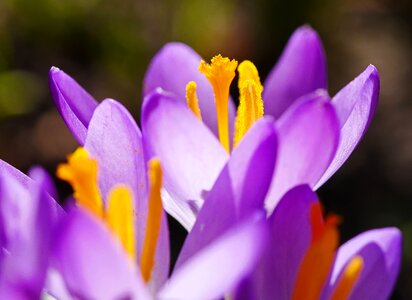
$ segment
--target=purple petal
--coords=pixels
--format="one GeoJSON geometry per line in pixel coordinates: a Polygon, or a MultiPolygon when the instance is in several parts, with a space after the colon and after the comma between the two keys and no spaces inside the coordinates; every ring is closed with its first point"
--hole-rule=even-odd
{"type": "Polygon", "coordinates": [[[332,176],[342,165],[353,151],[365,133],[370,123],[375,111],[378,101],[380,81],[377,69],[371,65],[361,74],[345,87],[332,99],[332,103],[337,113],[340,125],[340,142],[335,156],[329,167],[321,179],[316,186],[318,188],[332,176]]]}
{"type": "Polygon", "coordinates": [[[59,112],[70,130],[79,143],[83,146],[85,139],[89,122],[92,116],[94,110],[98,104],[96,100],[89,94],[74,80],[64,72],[55,67],[52,67],[49,73],[49,84],[54,102],[59,112]]]}
{"type": "Polygon", "coordinates": [[[320,88],[326,89],[327,85],[327,80],[326,59],[322,43],[317,33],[310,26],[302,26],[293,33],[286,46],[278,62],[269,75],[264,84],[263,98],[265,103],[265,113],[273,116],[278,119],[284,111],[299,98],[320,88]]]}
{"type": "Polygon", "coordinates": [[[364,264],[363,268],[351,294],[350,300],[360,299],[388,299],[394,286],[400,268],[402,241],[401,232],[395,228],[384,228],[368,231],[363,233],[350,240],[340,247],[337,256],[330,280],[329,287],[325,293],[323,298],[328,299],[327,297],[336,285],[345,266],[354,256],[359,255],[363,258],[364,264]]]}
{"type": "Polygon", "coordinates": [[[161,162],[164,174],[164,186],[174,204],[167,204],[165,200],[165,209],[188,229],[193,225],[196,214],[203,201],[202,195],[211,188],[229,156],[219,142],[209,129],[200,122],[188,108],[177,100],[163,93],[155,92],[146,97],[143,107],[142,118],[142,125],[146,147],[151,156],[157,156],[161,162]],[[197,207],[192,206],[197,203],[197,207]]]}
{"type": "MultiPolygon", "coordinates": [[[[147,71],[145,76],[143,89],[145,97],[159,87],[174,94],[176,98],[185,103],[185,89],[188,82],[193,81],[197,82],[197,93],[199,100],[199,105],[202,115],[203,120],[216,136],[217,134],[217,123],[215,103],[212,87],[206,78],[198,69],[200,62],[202,58],[190,47],[182,43],[167,43],[153,58],[147,71]]],[[[229,124],[233,124],[235,113],[235,108],[233,101],[229,100],[229,124]]]]}
{"type": "MultiPolygon", "coordinates": [[[[0,159],[0,174],[14,178],[14,180],[18,182],[25,188],[29,190],[35,189],[40,184],[47,192],[50,187],[45,178],[38,177],[36,181],[31,178],[12,166],[0,159]]],[[[57,203],[55,199],[48,195],[46,195],[47,200],[49,204],[52,209],[52,218],[57,219],[64,215],[64,212],[61,206],[57,203]]]]}
{"type": "Polygon", "coordinates": [[[30,169],[28,173],[30,178],[31,178],[35,181],[42,184],[45,190],[52,198],[57,199],[58,199],[57,195],[57,191],[53,180],[46,170],[39,166],[35,166],[30,169]]]}
{"type": "Polygon", "coordinates": [[[69,292],[66,287],[63,279],[60,273],[58,272],[53,268],[49,268],[47,273],[47,277],[44,289],[44,291],[46,294],[51,296],[55,299],[64,300],[68,300],[72,299],[69,292]]]}
{"type": "Polygon", "coordinates": [[[60,235],[57,241],[54,254],[55,264],[72,296],[81,299],[134,299],[135,296],[139,299],[150,299],[146,288],[136,269],[136,265],[132,264],[118,242],[112,237],[110,232],[96,219],[91,215],[78,209],[74,208],[68,213],[67,218],[60,228],[60,235]]]}
{"type": "Polygon", "coordinates": [[[262,256],[259,268],[255,275],[256,290],[258,299],[290,299],[301,261],[310,243],[311,236],[310,215],[311,205],[317,202],[317,195],[306,185],[302,185],[294,188],[285,194],[275,209],[269,220],[270,228],[270,239],[265,251],[262,256]]]}
{"type": "Polygon", "coordinates": [[[159,299],[215,299],[220,298],[232,291],[240,281],[252,271],[261,253],[267,237],[266,224],[264,220],[257,221],[251,218],[232,229],[189,260],[173,274],[167,285],[160,291],[159,299]]]}
{"type": "Polygon", "coordinates": [[[329,165],[335,154],[339,139],[339,125],[337,117],[333,107],[330,103],[329,98],[324,91],[320,90],[304,97],[297,103],[287,111],[277,123],[279,135],[279,148],[277,165],[271,187],[266,202],[268,210],[272,211],[276,204],[284,193],[291,188],[299,184],[307,184],[312,187],[317,183],[329,165]]]}
{"type": "MultiPolygon", "coordinates": [[[[141,132],[129,112],[119,103],[113,100],[107,99],[102,102],[96,109],[90,122],[85,144],[85,148],[89,151],[90,155],[98,161],[99,167],[99,188],[105,200],[112,188],[117,185],[123,184],[129,187],[133,192],[135,203],[135,209],[138,215],[136,219],[136,229],[137,257],[140,257],[145,237],[145,231],[147,223],[148,203],[146,169],[146,161],[144,155],[141,132]]],[[[156,281],[155,285],[158,287],[166,281],[169,270],[169,242],[167,222],[162,222],[163,226],[160,236],[159,247],[157,251],[161,263],[156,264],[154,270],[156,281]]]]}
{"type": "Polygon", "coordinates": [[[264,200],[270,184],[275,164],[277,145],[277,136],[274,124],[272,119],[261,119],[251,128],[241,142],[234,150],[227,164],[219,176],[214,186],[207,196],[204,205],[200,211],[195,224],[188,236],[180,253],[176,266],[176,270],[187,260],[200,250],[205,247],[235,224],[257,210],[262,210],[264,207],[264,200]]]}
{"type": "MultiPolygon", "coordinates": [[[[54,228],[53,208],[45,191],[43,181],[26,187],[19,182],[14,176],[11,176],[7,173],[2,173],[0,180],[0,213],[2,233],[2,248],[7,250],[7,254],[2,259],[0,286],[0,291],[20,291],[21,296],[28,298],[39,298],[45,281],[48,264],[50,241],[50,237],[54,228]]],[[[1,297],[6,295],[2,294],[1,297]]]]}

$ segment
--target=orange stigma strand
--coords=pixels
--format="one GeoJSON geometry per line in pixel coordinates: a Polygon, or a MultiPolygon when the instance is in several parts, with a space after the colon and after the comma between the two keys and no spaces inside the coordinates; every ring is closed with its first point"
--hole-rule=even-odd
{"type": "Polygon", "coordinates": [[[74,191],[74,197],[79,205],[101,219],[103,214],[103,204],[98,187],[97,180],[98,165],[96,160],[90,158],[87,152],[84,148],[80,147],[67,157],[68,162],[59,165],[56,173],[57,177],[70,183],[74,191]]]}
{"type": "Polygon", "coordinates": [[[135,229],[133,211],[133,199],[131,191],[125,186],[117,186],[112,189],[109,195],[107,208],[105,218],[106,223],[114,235],[118,238],[126,252],[133,262],[136,260],[135,229]]]}
{"type": "Polygon", "coordinates": [[[190,109],[201,122],[202,120],[201,111],[198,102],[198,98],[196,92],[197,86],[195,82],[194,81],[190,81],[186,86],[186,96],[187,104],[190,109]]]}
{"type": "Polygon", "coordinates": [[[322,210],[319,203],[314,203],[311,208],[311,214],[310,218],[312,233],[312,238],[311,243],[300,265],[292,295],[293,300],[307,299],[308,300],[317,300],[320,296],[331,269],[336,253],[339,237],[337,226],[339,222],[339,218],[336,216],[328,217],[324,222],[322,215],[322,210]]]}
{"type": "Polygon", "coordinates": [[[351,259],[345,268],[342,275],[337,284],[330,299],[333,300],[345,300],[349,298],[357,281],[358,280],[364,265],[364,262],[361,256],[357,255],[351,259]]]}
{"type": "Polygon", "coordinates": [[[199,71],[206,76],[213,88],[216,105],[219,138],[221,143],[228,153],[230,152],[229,133],[229,114],[228,110],[229,96],[229,91],[231,83],[235,76],[235,71],[238,64],[236,60],[231,60],[226,57],[222,57],[220,54],[212,58],[211,64],[208,64],[202,60],[199,66],[199,71]]]}
{"type": "Polygon", "coordinates": [[[147,283],[150,279],[151,274],[154,264],[154,260],[158,238],[160,233],[162,210],[161,192],[162,182],[162,171],[160,163],[158,159],[155,158],[149,161],[149,167],[148,174],[150,186],[149,198],[149,202],[146,232],[141,258],[141,270],[143,278],[147,283]]]}

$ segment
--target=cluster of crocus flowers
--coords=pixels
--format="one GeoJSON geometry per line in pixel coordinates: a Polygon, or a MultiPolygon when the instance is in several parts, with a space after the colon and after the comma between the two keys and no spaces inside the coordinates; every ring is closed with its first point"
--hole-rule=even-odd
{"type": "Polygon", "coordinates": [[[339,246],[339,217],[331,214],[325,216],[314,191],[331,177],[350,155],[367,129],[376,106],[379,89],[379,77],[376,69],[371,65],[331,99],[326,90],[326,65],[323,48],[317,34],[310,27],[301,27],[293,34],[279,61],[263,84],[256,67],[251,61],[240,62],[217,54],[208,64],[188,46],[177,43],[168,44],[155,56],[146,73],[142,111],[142,132],[128,111],[118,101],[106,99],[99,103],[68,75],[56,68],[50,70],[50,87],[57,108],[80,145],[57,169],[57,176],[72,185],[74,195],[62,209],[57,203],[55,190],[48,175],[41,169],[34,169],[26,176],[4,162],[0,163],[0,241],[4,250],[0,258],[0,298],[38,298],[45,295],[60,299],[215,299],[385,299],[389,297],[399,271],[401,251],[401,234],[395,227],[367,231],[339,246]],[[172,272],[170,270],[169,229],[165,211],[189,231],[172,272]],[[229,89],[238,72],[239,105],[236,113],[229,89]]]}

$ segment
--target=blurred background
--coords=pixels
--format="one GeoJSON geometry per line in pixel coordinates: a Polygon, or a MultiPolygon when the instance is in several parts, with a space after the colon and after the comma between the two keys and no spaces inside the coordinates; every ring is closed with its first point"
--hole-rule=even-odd
{"type": "MultiPolygon", "coordinates": [[[[74,150],[77,145],[53,106],[48,87],[48,71],[51,66],[58,66],[72,76],[97,99],[115,98],[128,107],[138,121],[139,116],[143,75],[150,59],[164,43],[174,40],[189,44],[207,59],[218,53],[238,59],[250,59],[256,64],[264,79],[277,60],[290,34],[300,25],[308,23],[318,31],[323,40],[328,59],[329,91],[332,96],[371,63],[378,67],[381,78],[381,94],[377,112],[366,137],[345,165],[319,192],[327,209],[345,217],[342,226],[342,242],[366,229],[387,226],[399,226],[404,233],[404,257],[401,275],[392,299],[412,299],[412,23],[412,0],[321,0],[279,1],[259,0],[255,1],[185,0],[124,0],[120,1],[88,0],[0,0],[0,158],[25,171],[33,164],[42,164],[53,174],[57,164],[65,159],[66,154],[74,150]]],[[[175,253],[183,238],[183,231],[175,223],[172,229],[181,235],[172,241],[175,253]]],[[[59,181],[58,185],[62,198],[70,192],[69,187],[59,181]]]]}

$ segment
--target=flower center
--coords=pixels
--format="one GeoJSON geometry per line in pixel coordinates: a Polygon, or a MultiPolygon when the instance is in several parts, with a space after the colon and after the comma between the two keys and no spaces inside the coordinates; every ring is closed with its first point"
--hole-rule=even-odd
{"type": "MultiPolygon", "coordinates": [[[[108,195],[107,204],[105,208],[98,186],[98,165],[97,161],[89,157],[88,153],[84,148],[80,147],[68,156],[68,162],[58,166],[57,175],[59,178],[68,182],[72,185],[76,202],[79,206],[92,214],[104,222],[113,235],[121,244],[131,261],[136,261],[135,222],[133,199],[132,193],[129,188],[123,185],[118,185],[112,188],[108,195]]],[[[156,159],[152,159],[149,163],[149,169],[148,167],[150,189],[149,194],[149,205],[147,219],[147,229],[143,246],[142,254],[140,260],[141,270],[144,280],[149,281],[154,264],[155,251],[160,231],[162,211],[162,205],[160,196],[160,192],[162,184],[162,173],[160,162],[156,159]]]]}
{"type": "MultiPolygon", "coordinates": [[[[253,124],[257,120],[263,116],[263,101],[261,96],[263,89],[257,69],[253,63],[249,61],[243,61],[237,68],[237,61],[218,55],[213,57],[210,64],[202,61],[199,66],[199,71],[204,74],[212,86],[215,98],[219,138],[221,143],[226,150],[230,153],[229,130],[229,117],[228,110],[230,85],[234,78],[236,67],[239,73],[239,80],[238,84],[240,96],[239,105],[235,122],[235,130],[233,140],[233,145],[235,148],[240,141],[253,124]]],[[[198,105],[198,101],[196,93],[196,83],[192,81],[186,85],[186,97],[188,106],[197,117],[201,120],[201,112],[198,105]]]]}
{"type": "MultiPolygon", "coordinates": [[[[319,203],[312,205],[310,218],[312,234],[312,239],[303,259],[301,262],[292,295],[293,300],[301,299],[316,300],[320,298],[323,289],[330,273],[336,254],[336,250],[338,246],[339,234],[337,226],[340,221],[339,217],[335,215],[330,215],[324,220],[322,216],[322,210],[319,203]]],[[[364,262],[360,256],[355,256],[346,267],[337,285],[332,294],[331,300],[345,299],[349,296],[360,273],[364,262]]]]}

